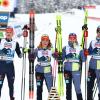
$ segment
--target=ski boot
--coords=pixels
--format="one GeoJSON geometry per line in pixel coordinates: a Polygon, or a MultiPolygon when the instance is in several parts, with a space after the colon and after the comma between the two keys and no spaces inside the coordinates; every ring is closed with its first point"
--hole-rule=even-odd
{"type": "Polygon", "coordinates": [[[87,100],[93,100],[93,92],[89,92],[89,94],[87,91],[87,100]]]}
{"type": "Polygon", "coordinates": [[[10,97],[10,100],[15,100],[15,98],[14,97],[10,97]]]}
{"type": "Polygon", "coordinates": [[[66,100],[72,100],[72,95],[70,91],[68,95],[68,93],[66,93],[66,100]]]}
{"type": "Polygon", "coordinates": [[[77,94],[77,100],[83,100],[81,92],[80,94],[77,94]]]}

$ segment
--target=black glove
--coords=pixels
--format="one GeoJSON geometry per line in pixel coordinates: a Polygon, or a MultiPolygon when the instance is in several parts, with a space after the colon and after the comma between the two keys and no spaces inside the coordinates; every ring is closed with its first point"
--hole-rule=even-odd
{"type": "Polygon", "coordinates": [[[23,26],[22,30],[26,29],[29,30],[30,29],[27,24],[23,26]]]}
{"type": "Polygon", "coordinates": [[[87,24],[85,24],[82,26],[82,30],[85,30],[83,29],[88,30],[87,24]]]}

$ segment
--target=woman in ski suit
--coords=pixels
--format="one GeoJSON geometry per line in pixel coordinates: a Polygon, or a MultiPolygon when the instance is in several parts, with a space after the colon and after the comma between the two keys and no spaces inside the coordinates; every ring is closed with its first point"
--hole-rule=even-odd
{"type": "Polygon", "coordinates": [[[43,82],[45,80],[48,91],[49,93],[50,91],[50,90],[53,85],[52,69],[50,62],[51,64],[51,57],[55,55],[56,53],[54,55],[51,49],[52,45],[51,47],[51,43],[48,35],[44,34],[46,35],[42,35],[40,44],[39,45],[36,49],[35,49],[33,54],[29,54],[29,59],[30,61],[34,61],[34,60],[37,56],[37,60],[38,62],[35,68],[36,73],[35,74],[36,78],[37,92],[37,100],[42,100],[42,96],[43,82]]]}
{"type": "Polygon", "coordinates": [[[20,49],[19,44],[13,40],[12,41],[13,34],[14,32],[12,27],[7,27],[6,30],[6,35],[5,33],[6,37],[5,39],[1,39],[0,46],[0,98],[1,96],[1,91],[3,84],[5,76],[6,75],[7,77],[9,89],[10,100],[14,100],[14,86],[15,74],[13,60],[15,52],[16,52],[19,58],[23,57],[22,56],[20,49]]]}
{"type": "Polygon", "coordinates": [[[82,62],[86,60],[86,57],[84,56],[84,52],[82,51],[80,46],[79,46],[77,41],[77,37],[75,33],[70,33],[68,39],[69,39],[68,41],[68,45],[63,48],[62,56],[64,64],[64,75],[66,86],[66,100],[72,100],[72,80],[73,78],[73,82],[74,84],[77,97],[77,100],[83,100],[81,90],[80,83],[81,85],[81,72],[82,62]]]}
{"type": "MultiPolygon", "coordinates": [[[[96,40],[92,40],[90,43],[90,45],[87,52],[87,50],[85,50],[85,55],[91,55],[91,58],[89,64],[88,76],[87,83],[87,100],[94,100],[93,95],[93,86],[94,88],[97,83],[98,91],[99,89],[98,97],[99,99],[97,100],[100,100],[100,26],[98,26],[96,31],[97,33],[96,40]],[[95,85],[94,83],[96,77],[97,79],[96,83],[95,85]]],[[[84,27],[85,29],[85,26],[84,27]]]]}

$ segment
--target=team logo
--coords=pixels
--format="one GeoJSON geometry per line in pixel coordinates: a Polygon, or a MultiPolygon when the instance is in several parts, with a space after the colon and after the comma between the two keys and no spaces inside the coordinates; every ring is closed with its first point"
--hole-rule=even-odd
{"type": "Polygon", "coordinates": [[[48,55],[48,51],[42,51],[42,54],[46,56],[48,55]]]}
{"type": "Polygon", "coordinates": [[[76,51],[76,49],[70,49],[69,52],[71,53],[75,53],[76,51]]]}
{"type": "Polygon", "coordinates": [[[12,44],[10,43],[5,43],[4,46],[4,48],[12,48],[12,44]]]}
{"type": "Polygon", "coordinates": [[[100,48],[100,43],[95,43],[95,47],[100,48]]]}
{"type": "Polygon", "coordinates": [[[0,19],[3,20],[7,20],[9,18],[6,16],[0,16],[0,19]]]}

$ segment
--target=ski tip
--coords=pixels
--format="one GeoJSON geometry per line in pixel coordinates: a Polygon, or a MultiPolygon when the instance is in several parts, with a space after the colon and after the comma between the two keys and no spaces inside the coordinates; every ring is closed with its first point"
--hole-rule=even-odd
{"type": "Polygon", "coordinates": [[[91,19],[96,21],[100,21],[100,18],[98,17],[93,17],[89,16],[86,18],[91,19]]]}
{"type": "Polygon", "coordinates": [[[83,6],[83,8],[88,9],[96,9],[96,6],[94,5],[85,5],[87,6],[83,6]]]}
{"type": "Polygon", "coordinates": [[[57,15],[56,18],[57,20],[61,20],[61,15],[57,15]]]}
{"type": "Polygon", "coordinates": [[[34,97],[34,92],[33,91],[29,91],[29,99],[33,99],[34,97]]]}
{"type": "Polygon", "coordinates": [[[32,8],[29,12],[30,17],[33,17],[35,14],[35,12],[32,8]]]}

